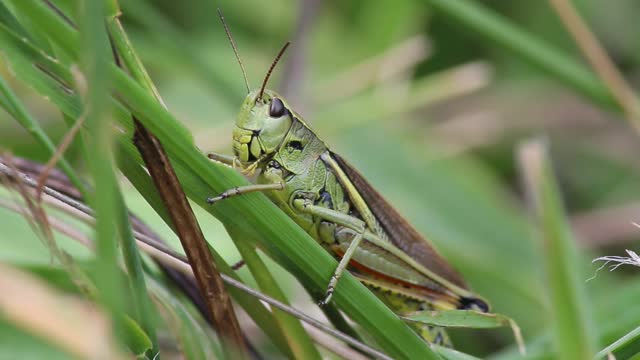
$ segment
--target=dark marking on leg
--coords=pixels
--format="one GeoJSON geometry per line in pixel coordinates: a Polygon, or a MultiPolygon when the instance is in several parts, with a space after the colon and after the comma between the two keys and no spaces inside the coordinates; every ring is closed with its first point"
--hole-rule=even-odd
{"type": "Polygon", "coordinates": [[[241,267],[245,265],[245,261],[243,260],[239,260],[239,261],[232,265],[231,268],[231,269],[235,271],[236,270],[240,269],[241,267]]]}

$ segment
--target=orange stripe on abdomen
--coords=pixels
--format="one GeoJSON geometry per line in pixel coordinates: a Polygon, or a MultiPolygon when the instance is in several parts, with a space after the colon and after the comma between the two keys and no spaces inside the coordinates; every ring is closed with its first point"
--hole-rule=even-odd
{"type": "MultiPolygon", "coordinates": [[[[453,304],[459,304],[459,299],[448,294],[442,293],[424,286],[411,283],[380,272],[360,263],[353,259],[349,262],[349,266],[355,269],[361,274],[365,274],[371,276],[375,280],[382,280],[398,286],[415,291],[423,296],[428,298],[446,300],[453,304]]],[[[341,259],[344,254],[344,252],[333,250],[341,259]]]]}

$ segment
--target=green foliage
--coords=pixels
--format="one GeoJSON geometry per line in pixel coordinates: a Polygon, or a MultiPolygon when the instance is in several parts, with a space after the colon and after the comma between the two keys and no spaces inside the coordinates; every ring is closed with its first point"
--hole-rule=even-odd
{"type": "MultiPolygon", "coordinates": [[[[85,127],[59,166],[77,184],[86,181],[99,190],[89,195],[99,220],[95,231],[83,224],[73,224],[98,241],[98,267],[89,271],[102,296],[90,300],[103,303],[117,322],[129,316],[144,333],[116,332],[122,343],[169,334],[188,359],[220,356],[219,345],[199,314],[145,261],[138,263],[124,215],[124,204],[173,244],[177,244],[163,207],[131,141],[131,112],[163,142],[189,198],[201,208],[197,213],[221,272],[236,275],[226,264],[238,261],[238,247],[251,264],[238,276],[273,296],[310,310],[315,306],[294,281],[322,293],[336,262],[260,193],[207,206],[204,200],[230,187],[248,183],[236,171],[208,162],[203,151],[230,152],[231,125],[244,91],[242,78],[214,9],[222,7],[253,85],[258,85],[281,43],[294,39],[290,52],[274,73],[273,85],[281,78],[293,103],[323,139],[352,163],[460,270],[472,289],[488,299],[494,311],[512,318],[522,329],[529,356],[538,358],[585,357],[614,353],[618,359],[631,358],[638,350],[640,279],[636,271],[600,272],[594,280],[583,283],[595,270],[589,259],[633,249],[640,232],[631,225],[640,195],[640,169],[633,155],[638,149],[638,138],[621,122],[610,92],[584,63],[546,2],[484,2],[467,0],[387,1],[325,1],[313,8],[312,1],[192,1],[186,2],[135,0],[121,2],[125,34],[136,54],[156,85],[169,110],[157,102],[144,82],[146,74],[121,71],[112,63],[102,19],[116,2],[105,2],[105,9],[80,6],[81,0],[53,0],[80,28],[69,26],[39,1],[0,0],[0,134],[0,147],[20,156],[47,160],[68,128],[89,107],[85,127]],[[528,215],[513,145],[541,131],[548,135],[555,177],[549,171],[539,218],[528,215]],[[128,256],[127,276],[112,276],[122,252],[128,256]],[[414,36],[422,36],[402,49],[393,47],[414,36]],[[84,78],[86,94],[77,87],[84,78]],[[122,173],[130,182],[117,181],[122,173]],[[139,310],[153,307],[151,315],[139,310]]],[[[376,348],[398,358],[470,358],[520,359],[509,330],[452,329],[456,351],[436,348],[437,356],[351,276],[345,276],[338,285],[334,303],[357,324],[356,330],[376,348]]],[[[39,275],[52,286],[81,297],[82,292],[54,265],[28,225],[14,213],[0,208],[0,259],[39,275]]],[[[621,24],[634,24],[637,5],[627,0],[609,4],[581,0],[579,10],[627,76],[637,71],[640,48],[621,24]]],[[[298,322],[287,315],[270,313],[258,300],[231,289],[234,300],[247,312],[263,333],[251,342],[265,358],[319,351],[298,322]]],[[[62,349],[3,320],[0,326],[3,354],[15,358],[65,358],[62,349]]],[[[59,246],[79,261],[94,256],[64,235],[55,235],[59,246]]],[[[472,328],[478,318],[453,320],[472,328]]],[[[124,38],[114,37],[117,46],[128,46],[124,38]]],[[[0,199],[17,199],[3,190],[0,199]]]]}

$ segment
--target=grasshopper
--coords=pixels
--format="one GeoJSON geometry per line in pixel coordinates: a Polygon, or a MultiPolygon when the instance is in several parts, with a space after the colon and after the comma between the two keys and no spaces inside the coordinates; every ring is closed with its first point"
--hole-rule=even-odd
{"type": "MultiPolygon", "coordinates": [[[[289,44],[285,44],[272,64],[260,88],[251,90],[241,61],[230,33],[221,15],[224,26],[245,78],[248,94],[240,108],[233,131],[233,157],[209,153],[209,158],[240,169],[246,175],[257,173],[255,184],[231,189],[206,200],[211,204],[229,197],[257,191],[262,192],[340,262],[328,284],[325,297],[319,304],[328,304],[340,277],[346,268],[399,315],[406,315],[416,311],[429,310],[469,309],[484,312],[490,311],[488,303],[468,289],[462,278],[437,252],[369,183],[362,175],[343,158],[331,150],[279,94],[266,88],[271,73],[289,44]]],[[[413,324],[419,334],[430,343],[448,344],[447,334],[441,329],[413,324]]]]}

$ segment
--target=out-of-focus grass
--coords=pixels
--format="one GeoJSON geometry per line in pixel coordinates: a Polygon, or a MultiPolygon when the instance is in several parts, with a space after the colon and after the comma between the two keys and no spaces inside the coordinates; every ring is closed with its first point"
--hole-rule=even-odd
{"type": "MultiPolygon", "coordinates": [[[[532,223],[526,218],[513,155],[513,144],[532,133],[549,133],[553,158],[570,219],[589,211],[603,211],[638,202],[638,139],[614,115],[558,86],[566,80],[551,71],[544,74],[526,63],[536,61],[526,53],[516,57],[504,49],[504,43],[485,35],[486,27],[452,15],[451,9],[462,2],[410,1],[350,2],[328,1],[317,7],[302,44],[293,43],[292,52],[305,48],[304,77],[298,96],[304,115],[334,149],[348,158],[464,275],[473,289],[489,299],[496,311],[513,317],[521,326],[532,351],[553,359],[550,347],[554,299],[547,295],[541,269],[545,261],[531,233],[532,223]],[[327,98],[316,92],[338,75],[416,34],[424,35],[432,45],[431,54],[417,68],[365,87],[357,94],[317,105],[316,99],[327,98]],[[486,65],[492,74],[480,88],[456,98],[421,103],[417,86],[435,78],[439,70],[453,69],[472,60],[486,65]],[[406,100],[415,105],[405,109],[406,100]]],[[[306,2],[223,1],[219,4],[196,0],[183,3],[135,0],[122,2],[123,20],[134,45],[174,115],[190,130],[199,149],[229,153],[231,121],[243,94],[243,82],[221,26],[215,17],[215,6],[221,6],[232,29],[253,85],[257,86],[280,44],[293,38],[297,16],[306,2]]],[[[601,349],[638,326],[640,315],[632,299],[640,295],[635,272],[621,270],[612,274],[602,274],[586,284],[586,296],[592,299],[601,349]]],[[[632,1],[621,1],[609,6],[583,0],[578,6],[626,75],[636,73],[640,50],[622,24],[632,24],[638,6],[632,1]]],[[[518,29],[533,34],[546,47],[555,48],[579,64],[576,51],[545,2],[484,2],[518,29]]],[[[589,259],[601,254],[614,254],[637,244],[637,236],[626,219],[603,217],[594,219],[609,231],[586,243],[578,236],[578,264],[587,275],[593,272],[589,259]]],[[[19,216],[1,216],[2,229],[0,257],[8,262],[32,259],[30,252],[39,245],[27,226],[19,226],[19,216]]],[[[509,332],[464,330],[453,333],[457,349],[482,357],[496,355],[514,345],[509,332]]],[[[0,67],[0,72],[45,131],[59,141],[61,121],[50,113],[44,114],[37,95],[12,76],[5,61],[0,67]]],[[[19,155],[46,159],[50,153],[0,112],[0,144],[8,144],[19,155]]],[[[210,217],[202,217],[203,224],[215,248],[234,248],[210,217]]],[[[76,171],[86,177],[87,162],[76,160],[80,149],[76,144],[67,157],[76,171]]],[[[127,198],[128,205],[155,224],[161,223],[151,209],[127,198]]],[[[361,80],[369,81],[397,63],[387,63],[361,80]]],[[[293,303],[308,305],[305,294],[291,295],[293,303]]],[[[273,84],[289,69],[286,62],[275,73],[273,84]]],[[[592,82],[592,77],[575,73],[575,83],[592,82]]],[[[238,259],[232,251],[221,251],[230,263],[238,259]]],[[[506,38],[513,35],[505,26],[495,30],[506,38]]],[[[53,1],[72,10],[76,1],[53,1]]],[[[434,88],[444,91],[448,84],[435,82],[434,88]]],[[[295,285],[283,284],[283,289],[299,289],[295,285]]],[[[463,85],[469,78],[453,79],[463,85]]]]}
{"type": "Polygon", "coordinates": [[[539,228],[538,232],[545,259],[545,278],[548,285],[547,289],[550,295],[553,320],[554,347],[560,358],[575,359],[593,357],[594,348],[592,315],[582,280],[575,243],[566,219],[562,202],[544,141],[538,140],[531,140],[521,146],[518,152],[518,159],[521,165],[524,180],[527,190],[531,208],[539,228]]]}

